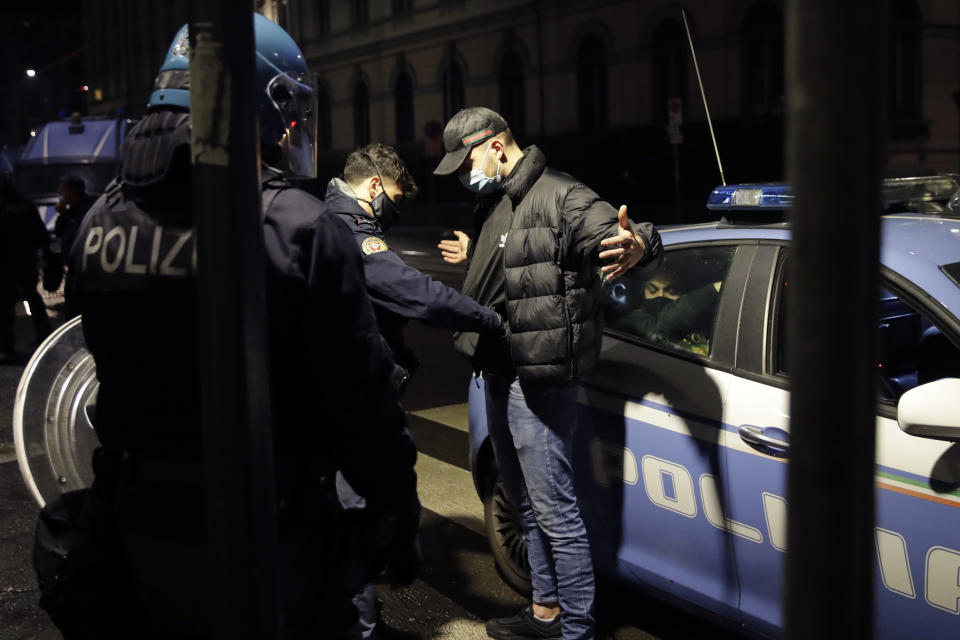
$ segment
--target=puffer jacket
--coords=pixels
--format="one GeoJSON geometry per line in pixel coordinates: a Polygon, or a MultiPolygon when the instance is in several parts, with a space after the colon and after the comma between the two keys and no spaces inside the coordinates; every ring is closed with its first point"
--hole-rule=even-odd
{"type": "MultiPolygon", "coordinates": [[[[536,146],[530,146],[502,187],[513,206],[512,224],[504,246],[506,313],[509,325],[511,357],[521,381],[560,383],[577,381],[593,367],[599,354],[601,331],[599,308],[601,289],[600,266],[601,240],[619,234],[617,210],[586,186],[569,175],[546,167],[546,158],[536,146]]],[[[630,223],[644,241],[646,252],[639,266],[652,269],[662,260],[662,247],[659,235],[651,223],[630,223]]]]}

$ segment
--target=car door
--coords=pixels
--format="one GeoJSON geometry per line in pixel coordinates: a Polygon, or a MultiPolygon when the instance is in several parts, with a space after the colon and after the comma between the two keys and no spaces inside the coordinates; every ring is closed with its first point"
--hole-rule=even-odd
{"type": "Polygon", "coordinates": [[[576,460],[582,505],[599,571],[664,591],[685,601],[735,620],[739,598],[735,562],[729,540],[713,523],[724,499],[721,443],[724,433],[720,423],[734,345],[729,318],[735,317],[743,291],[744,277],[756,247],[724,244],[669,247],[660,274],[669,273],[674,280],[672,287],[650,284],[657,274],[637,273],[605,285],[606,333],[596,371],[584,382],[576,460]],[[656,306],[648,288],[672,288],[673,298],[656,306]]]}
{"type": "MultiPolygon", "coordinates": [[[[880,398],[877,413],[875,554],[875,638],[955,638],[960,620],[960,491],[960,445],[908,435],[898,427],[895,405],[903,392],[930,378],[925,354],[935,350],[937,360],[948,359],[960,367],[960,355],[937,322],[936,315],[923,306],[924,295],[890,273],[884,273],[879,330],[881,346],[878,364],[880,398]]],[[[737,536],[734,546],[741,591],[740,609],[744,626],[769,636],[779,635],[781,629],[787,509],[787,466],[789,459],[789,393],[786,379],[790,368],[785,356],[787,257],[786,250],[778,252],[748,280],[757,308],[744,311],[749,320],[742,325],[737,375],[730,380],[725,421],[737,429],[739,440],[724,449],[729,477],[730,517],[754,528],[760,535],[753,539],[737,536]]]]}

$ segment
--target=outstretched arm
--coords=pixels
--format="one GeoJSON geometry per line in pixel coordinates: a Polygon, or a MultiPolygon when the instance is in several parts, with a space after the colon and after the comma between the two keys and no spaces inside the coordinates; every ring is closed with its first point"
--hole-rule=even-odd
{"type": "Polygon", "coordinates": [[[634,266],[656,267],[662,259],[662,247],[659,234],[651,223],[635,223],[629,219],[625,204],[617,211],[608,203],[600,199],[596,193],[579,183],[566,194],[563,204],[564,216],[571,226],[573,249],[587,260],[614,260],[602,268],[608,280],[618,277],[634,266]]]}
{"type": "Polygon", "coordinates": [[[385,250],[363,256],[367,287],[375,303],[405,318],[417,319],[429,324],[459,331],[494,331],[500,327],[500,319],[494,311],[481,305],[469,297],[406,264],[394,251],[385,250]]]}
{"type": "Polygon", "coordinates": [[[647,251],[647,245],[641,236],[632,227],[627,216],[627,205],[622,205],[618,212],[618,230],[617,235],[606,238],[600,242],[602,249],[599,255],[599,259],[612,261],[603,266],[601,270],[607,275],[607,280],[612,280],[618,277],[637,264],[643,259],[647,251]]]}

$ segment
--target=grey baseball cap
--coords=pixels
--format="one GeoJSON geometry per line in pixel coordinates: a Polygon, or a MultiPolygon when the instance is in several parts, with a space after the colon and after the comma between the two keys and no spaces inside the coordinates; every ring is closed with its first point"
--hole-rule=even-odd
{"type": "Polygon", "coordinates": [[[455,172],[462,163],[469,153],[471,148],[486,141],[508,128],[507,122],[498,114],[490,109],[483,107],[472,107],[461,110],[452,117],[446,125],[443,136],[444,146],[446,153],[433,173],[437,175],[449,175],[455,172]]]}

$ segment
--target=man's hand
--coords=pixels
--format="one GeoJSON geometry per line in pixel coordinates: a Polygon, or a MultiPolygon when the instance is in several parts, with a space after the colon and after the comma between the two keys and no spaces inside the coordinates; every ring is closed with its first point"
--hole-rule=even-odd
{"type": "Polygon", "coordinates": [[[646,252],[646,247],[642,238],[631,229],[629,222],[626,205],[622,205],[618,211],[619,233],[615,236],[606,238],[601,241],[601,246],[608,248],[598,254],[601,260],[613,259],[614,261],[602,267],[602,273],[606,274],[606,280],[612,280],[618,277],[637,264],[644,256],[646,252]]]}
{"type": "Polygon", "coordinates": [[[442,240],[438,245],[444,261],[453,264],[459,264],[467,261],[468,255],[468,251],[470,239],[466,234],[458,230],[453,231],[456,237],[456,240],[442,240]]]}

